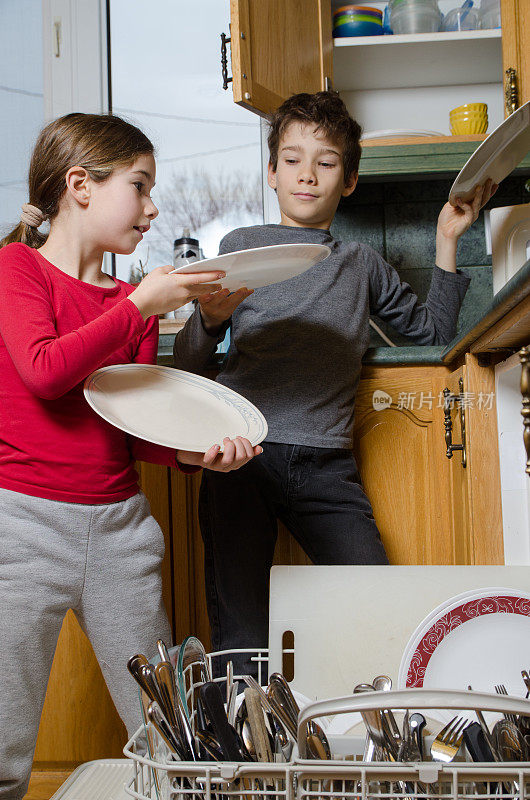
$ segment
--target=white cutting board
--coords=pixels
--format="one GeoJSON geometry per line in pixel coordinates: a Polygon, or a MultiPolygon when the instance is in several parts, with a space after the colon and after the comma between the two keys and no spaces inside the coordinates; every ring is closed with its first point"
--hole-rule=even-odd
{"type": "Polygon", "coordinates": [[[530,204],[519,205],[495,208],[490,211],[492,255],[493,290],[495,295],[515,273],[523,266],[530,256],[529,252],[530,242],[530,204]]]}
{"type": "Polygon", "coordinates": [[[269,636],[270,658],[270,672],[282,670],[282,638],[285,631],[294,632],[294,685],[299,692],[311,698],[320,699],[351,694],[356,683],[371,682],[376,675],[387,674],[396,683],[402,654],[413,632],[423,619],[441,603],[467,590],[491,587],[530,591],[530,568],[526,566],[278,566],[271,569],[270,622],[269,636]]]}

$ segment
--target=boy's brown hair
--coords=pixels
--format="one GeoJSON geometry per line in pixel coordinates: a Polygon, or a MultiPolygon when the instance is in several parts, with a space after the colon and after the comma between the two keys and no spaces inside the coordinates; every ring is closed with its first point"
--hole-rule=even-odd
{"type": "Polygon", "coordinates": [[[344,103],[336,93],[322,91],[314,94],[302,93],[292,95],[277,109],[272,118],[268,141],[270,160],[273,170],[277,170],[278,152],[281,138],[289,124],[296,121],[315,124],[318,130],[325,134],[330,140],[339,142],[343,148],[344,180],[348,181],[352,174],[358,172],[361,153],[360,139],[362,131],[361,127],[350,115],[344,103]]]}

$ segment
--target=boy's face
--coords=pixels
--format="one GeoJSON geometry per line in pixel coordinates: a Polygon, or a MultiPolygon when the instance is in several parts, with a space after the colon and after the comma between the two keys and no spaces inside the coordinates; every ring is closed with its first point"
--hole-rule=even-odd
{"type": "Polygon", "coordinates": [[[269,162],[268,175],[268,183],[277,193],[281,214],[281,223],[290,226],[328,229],[332,221],[341,196],[347,196],[353,192],[357,182],[357,174],[353,174],[345,183],[343,164],[343,147],[338,143],[330,140],[313,124],[294,121],[288,125],[279,143],[277,168],[275,172],[269,162]]]}

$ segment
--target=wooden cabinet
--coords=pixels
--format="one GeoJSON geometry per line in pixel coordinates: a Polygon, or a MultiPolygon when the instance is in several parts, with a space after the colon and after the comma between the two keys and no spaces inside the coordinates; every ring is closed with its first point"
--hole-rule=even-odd
{"type": "MultiPolygon", "coordinates": [[[[444,133],[448,128],[448,111],[461,104],[478,100],[489,103],[490,131],[503,120],[504,114],[504,78],[507,68],[515,69],[520,105],[530,99],[530,32],[522,17],[528,0],[502,0],[502,30],[364,37],[333,39],[331,29],[332,11],[341,3],[334,0],[231,0],[231,46],[234,102],[263,115],[269,115],[291,94],[302,91],[315,92],[331,85],[341,93],[352,115],[361,121],[365,130],[384,129],[432,129],[444,133]]],[[[438,0],[444,11],[455,6],[453,0],[438,0]]]]}
{"type": "Polygon", "coordinates": [[[263,115],[269,114],[291,94],[304,91],[315,92],[325,87],[327,77],[331,79],[332,69],[331,14],[328,0],[231,0],[231,21],[230,26],[234,102],[263,115]]]}

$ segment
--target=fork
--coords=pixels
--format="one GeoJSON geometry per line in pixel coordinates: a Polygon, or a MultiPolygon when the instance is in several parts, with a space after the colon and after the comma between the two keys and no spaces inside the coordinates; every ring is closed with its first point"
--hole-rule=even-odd
{"type": "Polygon", "coordinates": [[[463,735],[463,731],[469,721],[465,718],[455,716],[438,734],[431,744],[431,756],[433,761],[449,762],[453,760],[461,746],[463,735]]]}
{"type": "MultiPolygon", "coordinates": [[[[505,686],[505,685],[495,685],[495,690],[498,695],[509,696],[505,686]]],[[[503,715],[505,719],[517,725],[517,718],[515,714],[508,713],[504,713],[503,715]]]]}

